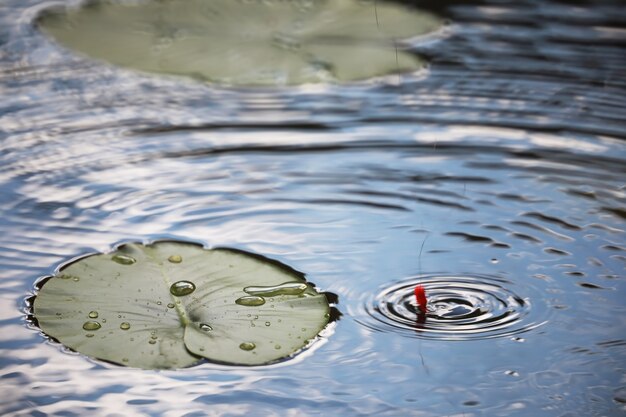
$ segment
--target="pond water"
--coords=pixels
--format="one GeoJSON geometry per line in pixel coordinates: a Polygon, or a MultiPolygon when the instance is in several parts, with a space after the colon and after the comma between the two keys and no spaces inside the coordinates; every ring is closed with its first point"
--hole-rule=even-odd
{"type": "Polygon", "coordinates": [[[428,71],[349,85],[318,85],[284,88],[220,88],[180,78],[144,74],[94,61],[65,50],[39,32],[33,22],[41,11],[56,3],[37,0],[0,0],[0,237],[0,414],[7,416],[246,416],[325,415],[352,416],[613,416],[626,414],[626,222],[626,124],[623,119],[626,102],[626,21],[620,1],[512,1],[450,2],[436,8],[450,23],[435,35],[414,42],[413,50],[431,61],[428,71]],[[289,361],[262,367],[231,367],[206,363],[178,371],[142,371],[94,361],[47,340],[26,321],[26,301],[37,280],[63,262],[93,251],[106,251],[120,241],[181,238],[263,254],[300,270],[321,290],[337,294],[342,318],[313,348],[289,361]],[[419,282],[432,299],[425,317],[415,310],[411,290],[419,282]]]}

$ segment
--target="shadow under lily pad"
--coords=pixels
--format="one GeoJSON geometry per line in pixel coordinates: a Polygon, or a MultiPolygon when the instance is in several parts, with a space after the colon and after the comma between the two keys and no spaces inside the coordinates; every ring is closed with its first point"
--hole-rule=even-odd
{"type": "Polygon", "coordinates": [[[330,317],[330,306],[325,294],[317,292],[304,278],[302,274],[284,265],[260,256],[232,249],[207,249],[189,242],[162,241],[146,245],[135,243],[124,244],[111,253],[90,255],[79,259],[63,267],[54,275],[42,281],[32,303],[34,320],[44,333],[70,348],[91,357],[127,366],[149,369],[179,368],[189,366],[204,358],[221,363],[243,365],[257,365],[268,364],[288,358],[308,346],[327,325],[330,317]]]}
{"type": "Polygon", "coordinates": [[[417,55],[406,51],[403,40],[435,31],[442,25],[442,20],[433,14],[388,1],[330,0],[290,0],[285,1],[257,0],[151,0],[133,1],[95,0],[86,3],[81,7],[47,11],[39,19],[40,28],[63,45],[92,57],[125,67],[156,73],[182,75],[214,83],[233,85],[259,85],[263,86],[355,81],[400,72],[413,72],[422,68],[424,63],[417,55]]]}

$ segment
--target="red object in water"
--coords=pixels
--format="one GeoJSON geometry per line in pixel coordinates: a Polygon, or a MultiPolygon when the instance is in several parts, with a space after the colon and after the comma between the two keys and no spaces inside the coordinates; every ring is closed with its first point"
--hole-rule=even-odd
{"type": "Polygon", "coordinates": [[[427,300],[425,290],[423,286],[419,285],[417,285],[414,290],[415,297],[418,305],[419,310],[420,308],[421,313],[426,313],[427,309],[427,300]]]}

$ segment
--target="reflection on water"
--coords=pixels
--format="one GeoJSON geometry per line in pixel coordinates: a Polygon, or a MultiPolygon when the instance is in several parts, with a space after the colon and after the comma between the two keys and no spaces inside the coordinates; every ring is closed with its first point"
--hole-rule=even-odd
{"type": "Polygon", "coordinates": [[[625,311],[625,171],[623,70],[625,63],[622,9],[617,2],[482,2],[480,6],[463,3],[438,10],[452,20],[444,37],[413,48],[433,62],[427,77],[407,76],[361,86],[313,86],[278,90],[230,89],[130,72],[71,55],[37,32],[31,23],[44,6],[40,0],[5,0],[0,17],[0,205],[3,215],[0,221],[0,415],[286,415],[441,415],[506,416],[615,415],[624,411],[625,311]],[[118,241],[176,237],[258,252],[301,270],[322,290],[338,294],[342,317],[326,344],[294,361],[250,370],[205,364],[180,371],[139,371],[89,360],[51,343],[25,324],[24,301],[35,281],[60,263],[85,253],[110,249],[118,241]],[[422,337],[430,325],[450,330],[441,317],[464,314],[453,306],[469,298],[482,318],[494,311],[515,321],[489,337],[422,337]],[[422,281],[443,310],[439,317],[426,317],[420,336],[389,318],[412,316],[411,304],[402,305],[403,285],[422,281]],[[391,296],[400,303],[379,304],[391,296]]]}

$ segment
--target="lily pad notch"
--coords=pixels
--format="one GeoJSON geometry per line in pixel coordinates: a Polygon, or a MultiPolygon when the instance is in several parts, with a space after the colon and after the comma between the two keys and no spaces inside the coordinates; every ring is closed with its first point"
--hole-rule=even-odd
{"type": "Polygon", "coordinates": [[[360,81],[396,73],[414,73],[425,67],[425,61],[410,49],[414,38],[438,31],[444,24],[443,19],[435,14],[394,1],[378,0],[146,0],[89,0],[76,7],[52,8],[43,12],[37,22],[39,28],[62,45],[87,56],[119,66],[154,73],[184,76],[215,84],[233,86],[276,86],[318,83],[339,83],[360,81]]]}
{"type": "Polygon", "coordinates": [[[191,366],[204,359],[215,363],[250,366],[271,364],[291,358],[320,340],[320,333],[327,333],[339,312],[329,304],[337,299],[333,294],[318,292],[312,284],[306,281],[303,274],[280,262],[241,250],[225,248],[206,249],[200,244],[178,241],[157,241],[149,244],[124,243],[111,252],[87,255],[60,267],[55,274],[38,281],[36,294],[29,300],[30,318],[47,336],[73,350],[93,358],[131,367],[150,369],[173,369],[191,366]]]}

